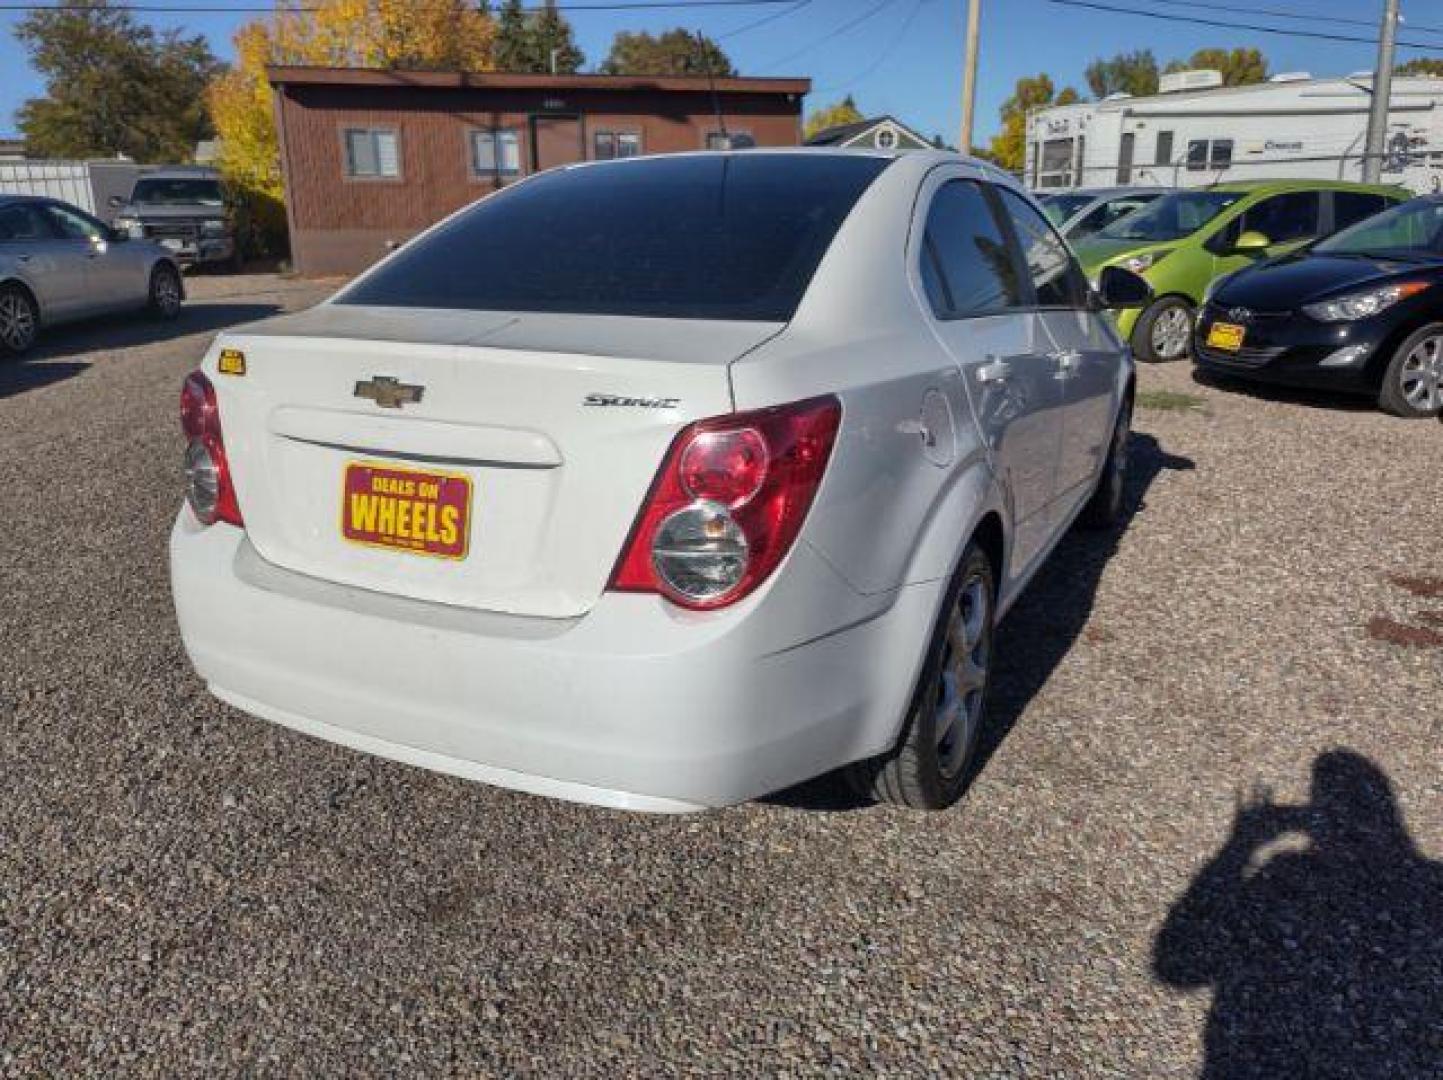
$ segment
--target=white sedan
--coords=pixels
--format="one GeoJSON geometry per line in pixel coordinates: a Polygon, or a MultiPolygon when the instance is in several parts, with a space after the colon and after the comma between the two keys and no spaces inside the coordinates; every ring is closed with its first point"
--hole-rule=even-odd
{"type": "Polygon", "coordinates": [[[957,155],[754,150],[641,158],[546,171],[458,212],[313,309],[222,334],[182,390],[189,492],[170,539],[173,586],[182,637],[195,667],[218,697],[253,715],[367,752],[513,789],[644,811],[686,811],[741,802],[840,767],[864,792],[918,808],[945,808],[962,794],[984,713],[996,623],[1077,517],[1106,526],[1120,513],[1133,385],[1133,364],[1102,309],[1145,301],[1141,279],[1114,270],[1095,294],[1035,203],[1002,174],[957,155]]]}

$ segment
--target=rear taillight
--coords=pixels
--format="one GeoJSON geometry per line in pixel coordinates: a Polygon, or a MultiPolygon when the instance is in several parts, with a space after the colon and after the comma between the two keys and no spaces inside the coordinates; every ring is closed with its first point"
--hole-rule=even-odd
{"type": "Polygon", "coordinates": [[[670,447],[614,571],[609,588],[616,591],[657,592],[681,606],[700,610],[722,607],[744,597],[764,581],[782,560],[797,536],[822,479],[840,421],[841,407],[836,398],[824,397],[789,405],[700,421],[681,430],[670,447]]]}
{"type": "Polygon", "coordinates": [[[217,402],[214,387],[205,375],[196,370],[185,379],[180,400],[181,423],[188,442],[185,459],[187,501],[198,520],[207,526],[221,520],[237,526],[243,525],[225,451],[217,402]]]}

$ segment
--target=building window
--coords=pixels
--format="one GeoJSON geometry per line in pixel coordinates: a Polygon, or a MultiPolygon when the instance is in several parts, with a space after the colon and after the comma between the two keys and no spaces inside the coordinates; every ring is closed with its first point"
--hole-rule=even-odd
{"type": "Polygon", "coordinates": [[[392,129],[347,128],[344,133],[344,140],[347,176],[363,178],[396,177],[400,176],[397,137],[397,133],[392,129]]]}
{"type": "Polygon", "coordinates": [[[1156,138],[1155,165],[1162,166],[1172,165],[1173,143],[1174,133],[1170,131],[1158,131],[1156,138]]]}
{"type": "Polygon", "coordinates": [[[897,143],[897,135],[895,131],[889,128],[885,128],[877,132],[875,143],[878,149],[889,150],[896,148],[897,143]]]}
{"type": "Polygon", "coordinates": [[[593,137],[593,157],[597,160],[609,160],[619,158],[627,158],[639,156],[641,152],[641,137],[637,132],[596,131],[593,137]]]}
{"type": "Polygon", "coordinates": [[[1230,139],[1218,139],[1216,140],[1193,140],[1188,143],[1187,160],[1187,167],[1190,171],[1221,170],[1229,168],[1233,157],[1234,140],[1230,139]]]}
{"type": "Polygon", "coordinates": [[[470,132],[472,171],[475,176],[485,178],[518,176],[521,172],[520,155],[520,143],[517,131],[509,129],[483,129],[470,132]]]}

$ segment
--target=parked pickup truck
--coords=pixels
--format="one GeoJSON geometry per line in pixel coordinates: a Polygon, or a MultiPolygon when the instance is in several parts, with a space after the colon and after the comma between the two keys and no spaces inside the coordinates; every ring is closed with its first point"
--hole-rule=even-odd
{"type": "Polygon", "coordinates": [[[238,269],[241,258],[234,221],[229,211],[220,177],[214,169],[200,167],[175,167],[147,172],[136,180],[128,202],[117,196],[110,201],[118,208],[113,225],[135,239],[153,240],[170,251],[181,265],[219,264],[238,269]]]}

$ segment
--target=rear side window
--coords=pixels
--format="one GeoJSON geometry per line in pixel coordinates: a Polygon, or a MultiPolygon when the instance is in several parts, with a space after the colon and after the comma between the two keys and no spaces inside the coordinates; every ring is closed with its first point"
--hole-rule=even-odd
{"type": "Polygon", "coordinates": [[[1003,204],[1017,234],[1036,295],[1036,304],[1041,307],[1084,308],[1088,306],[1089,290],[1086,280],[1066,246],[1042,215],[1029,203],[1008,189],[998,188],[1003,204]]]}
{"type": "Polygon", "coordinates": [[[923,282],[938,318],[963,318],[992,314],[1025,304],[1016,264],[1001,228],[983,192],[975,182],[958,180],[945,183],[934,196],[928,215],[924,241],[923,282]]]}
{"type": "Polygon", "coordinates": [[[749,152],[734,155],[653,157],[624,163],[572,167],[542,174],[480,201],[426,237],[404,247],[391,260],[338,296],[335,303],[431,308],[770,321],[790,320],[820,261],[854,204],[891,159],[834,155],[786,155],[749,152]]]}
{"type": "Polygon", "coordinates": [[[1381,195],[1349,191],[1335,191],[1333,195],[1334,217],[1334,230],[1341,230],[1394,205],[1392,201],[1381,195]]]}

